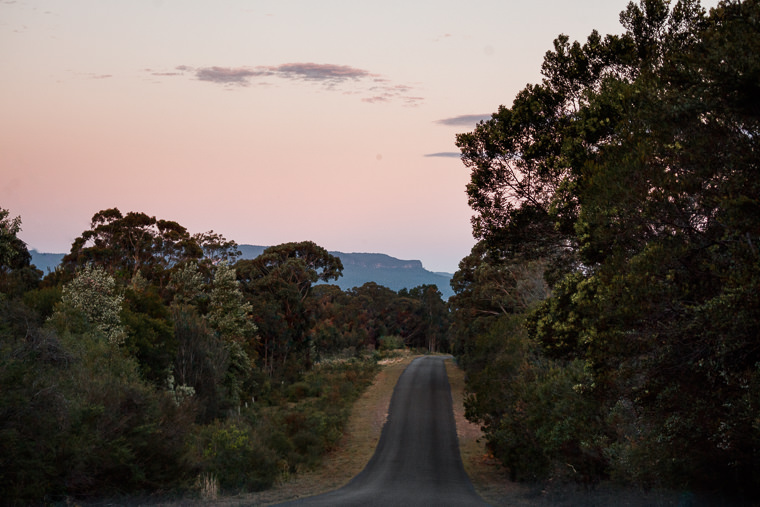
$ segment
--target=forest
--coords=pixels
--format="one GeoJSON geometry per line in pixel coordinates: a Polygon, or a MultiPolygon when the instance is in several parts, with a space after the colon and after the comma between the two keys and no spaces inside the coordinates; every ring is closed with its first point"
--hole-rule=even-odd
{"type": "Polygon", "coordinates": [[[722,0],[707,12],[697,0],[631,2],[619,16],[623,29],[617,36],[592,32],[583,43],[560,34],[543,59],[541,83],[527,85],[512,102],[455,139],[470,180],[466,188],[476,243],[452,279],[453,296],[446,303],[435,285],[397,291],[370,282],[346,291],[333,284],[343,270],[340,260],[310,241],[271,246],[255,259],[240,260],[236,243],[212,231],[192,234],[177,222],[113,208],[97,212],[57,269],[43,277],[19,237],[22,219],[0,208],[0,497],[22,505],[117,494],[259,490],[319,463],[322,455],[336,445],[353,402],[376,375],[379,360],[400,348],[452,353],[467,375],[466,417],[482,426],[489,450],[515,481],[563,481],[590,487],[607,481],[643,488],[667,488],[758,500],[760,491],[760,71],[760,0],[722,0]]]}

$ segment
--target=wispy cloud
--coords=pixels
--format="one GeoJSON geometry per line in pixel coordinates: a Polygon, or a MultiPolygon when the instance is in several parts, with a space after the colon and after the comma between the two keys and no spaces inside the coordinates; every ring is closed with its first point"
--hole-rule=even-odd
{"type": "Polygon", "coordinates": [[[215,67],[209,67],[197,69],[195,73],[198,80],[207,81],[224,84],[232,84],[247,85],[250,78],[263,75],[263,72],[245,68],[230,68],[213,66],[215,67]]]}
{"type": "Polygon", "coordinates": [[[310,81],[335,81],[356,80],[368,77],[377,77],[366,70],[343,65],[307,63],[289,63],[273,67],[266,67],[273,73],[291,79],[300,79],[310,81]]]}
{"type": "Polygon", "coordinates": [[[382,76],[363,69],[347,65],[327,64],[302,62],[300,63],[287,63],[273,66],[239,67],[224,67],[220,66],[202,67],[194,67],[182,65],[170,70],[158,71],[146,69],[152,76],[159,77],[184,76],[188,75],[198,80],[222,85],[226,87],[235,86],[245,87],[255,82],[263,83],[274,78],[313,83],[319,83],[331,90],[339,90],[346,95],[360,95],[362,101],[370,103],[400,102],[408,106],[416,106],[425,99],[418,94],[414,94],[414,87],[403,84],[396,84],[382,76]]]}
{"type": "Polygon", "coordinates": [[[360,99],[364,102],[371,103],[378,103],[389,102],[391,98],[387,95],[374,95],[376,96],[367,97],[360,99]]]}
{"type": "Polygon", "coordinates": [[[457,152],[439,152],[437,153],[425,154],[424,157],[431,157],[452,158],[459,158],[461,157],[461,153],[457,152]]]}
{"type": "Polygon", "coordinates": [[[463,126],[472,127],[481,121],[486,121],[491,118],[491,114],[469,114],[467,115],[462,115],[438,120],[434,123],[447,126],[463,126]]]}

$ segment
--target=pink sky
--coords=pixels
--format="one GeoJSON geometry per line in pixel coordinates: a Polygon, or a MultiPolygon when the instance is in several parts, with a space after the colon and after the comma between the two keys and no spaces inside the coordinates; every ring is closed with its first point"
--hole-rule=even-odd
{"type": "Polygon", "coordinates": [[[420,259],[428,270],[453,272],[474,243],[465,193],[468,172],[455,155],[454,134],[471,130],[478,116],[490,115],[528,83],[538,81],[542,58],[559,32],[584,41],[591,30],[619,33],[618,15],[627,2],[614,0],[450,1],[246,1],[132,0],[125,2],[92,0],[0,1],[0,206],[23,218],[21,238],[40,252],[67,252],[73,240],[88,228],[93,213],[113,206],[179,222],[192,233],[214,230],[239,243],[266,245],[311,239],[327,249],[348,252],[380,252],[404,259],[420,259]]]}

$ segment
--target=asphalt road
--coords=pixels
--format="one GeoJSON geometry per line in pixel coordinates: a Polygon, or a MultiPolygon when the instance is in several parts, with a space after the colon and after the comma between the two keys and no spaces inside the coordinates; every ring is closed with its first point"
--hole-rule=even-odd
{"type": "Polygon", "coordinates": [[[429,356],[416,359],[404,371],[398,381],[391,400],[388,419],[384,427],[375,453],[363,471],[342,488],[332,492],[283,504],[283,506],[443,506],[483,506],[487,505],[476,493],[463,468],[459,451],[449,382],[442,357],[429,356]]]}

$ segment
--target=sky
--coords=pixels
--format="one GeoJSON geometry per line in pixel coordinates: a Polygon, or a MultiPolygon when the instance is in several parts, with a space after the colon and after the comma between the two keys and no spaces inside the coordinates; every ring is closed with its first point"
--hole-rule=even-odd
{"type": "Polygon", "coordinates": [[[453,273],[474,244],[465,189],[470,175],[459,158],[454,136],[471,130],[528,84],[539,82],[542,59],[559,33],[583,42],[593,28],[603,34],[623,32],[618,19],[628,0],[402,0],[280,0],[276,1],[234,0],[0,0],[0,207],[22,218],[21,240],[40,252],[65,253],[99,210],[115,207],[177,222],[193,233],[214,231],[240,244],[268,245],[310,240],[331,251],[384,253],[403,259],[419,259],[427,270],[453,273]]]}

